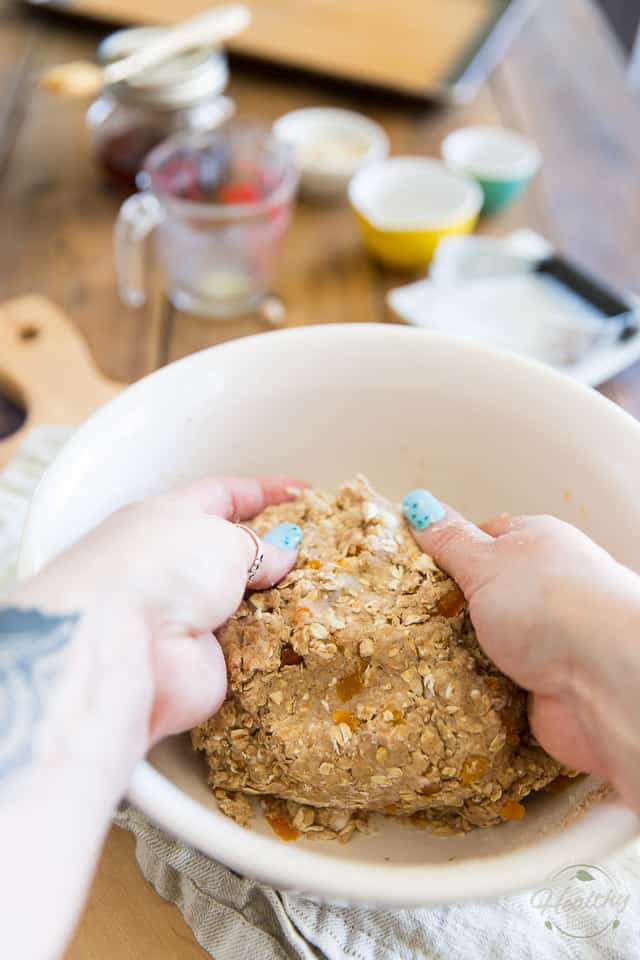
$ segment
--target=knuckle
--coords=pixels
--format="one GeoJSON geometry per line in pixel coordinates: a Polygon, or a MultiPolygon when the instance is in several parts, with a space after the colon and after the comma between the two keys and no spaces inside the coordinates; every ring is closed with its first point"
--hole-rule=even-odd
{"type": "Polygon", "coordinates": [[[454,524],[448,524],[433,533],[431,539],[432,549],[434,553],[444,556],[452,552],[463,541],[463,534],[459,527],[454,524]]]}
{"type": "Polygon", "coordinates": [[[465,529],[459,525],[451,523],[437,531],[426,547],[428,553],[432,555],[437,563],[455,580],[466,594],[472,589],[477,565],[475,561],[478,555],[479,544],[467,535],[465,529]]]}
{"type": "Polygon", "coordinates": [[[238,525],[221,519],[217,518],[219,522],[219,545],[226,555],[228,563],[232,565],[234,572],[246,574],[255,557],[256,549],[254,542],[248,533],[238,525]]]}
{"type": "Polygon", "coordinates": [[[558,518],[548,514],[540,514],[529,517],[528,521],[531,526],[544,533],[554,533],[566,526],[563,521],[559,520],[558,518]]]}
{"type": "Polygon", "coordinates": [[[577,529],[559,518],[549,515],[538,515],[530,519],[528,530],[537,542],[538,546],[542,549],[570,544],[575,542],[577,538],[583,536],[577,529]]]}

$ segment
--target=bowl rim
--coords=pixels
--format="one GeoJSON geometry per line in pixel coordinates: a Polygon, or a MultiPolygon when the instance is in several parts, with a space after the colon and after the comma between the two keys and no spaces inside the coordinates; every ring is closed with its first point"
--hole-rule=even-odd
{"type": "Polygon", "coordinates": [[[542,155],[535,142],[518,131],[503,127],[486,125],[471,125],[454,130],[443,139],[441,146],[441,151],[444,161],[451,169],[471,175],[480,180],[495,183],[505,183],[530,180],[540,169],[542,162],[542,155]],[[478,140],[508,143],[522,152],[519,160],[504,166],[509,166],[509,172],[498,172],[488,164],[476,164],[465,159],[469,143],[478,140]]]}
{"type": "Polygon", "coordinates": [[[350,181],[348,189],[349,201],[356,214],[379,232],[398,234],[441,231],[477,217],[484,203],[484,196],[478,183],[469,176],[451,169],[441,159],[415,155],[404,155],[386,158],[369,164],[358,171],[350,181]],[[456,183],[460,190],[460,197],[447,213],[419,216],[415,219],[400,223],[391,216],[379,216],[374,209],[374,202],[367,196],[373,180],[385,177],[398,180],[408,171],[417,171],[431,179],[440,178],[440,182],[456,183]]]}
{"type": "Polygon", "coordinates": [[[392,864],[367,861],[338,860],[324,852],[300,848],[247,829],[230,820],[213,827],[211,810],[178,788],[146,760],[134,769],[127,791],[127,799],[146,814],[152,821],[210,857],[241,873],[276,887],[312,897],[386,908],[410,908],[434,904],[448,904],[470,900],[490,900],[547,882],[554,871],[571,862],[595,862],[620,850],[637,839],[640,828],[640,818],[619,802],[598,802],[563,831],[506,853],[435,864],[392,864]]]}
{"type": "MultiPolygon", "coordinates": [[[[134,769],[126,795],[156,823],[201,851],[240,872],[270,883],[281,889],[287,888],[325,899],[387,907],[407,908],[433,903],[452,903],[470,899],[490,899],[546,881],[552,871],[575,859],[596,861],[630,843],[640,833],[640,817],[616,800],[595,804],[565,829],[511,851],[450,863],[398,865],[363,861],[338,860],[325,853],[307,850],[249,831],[229,820],[216,827],[209,808],[182,791],[145,760],[134,769]]],[[[83,449],[86,436],[128,406],[152,384],[231,353],[253,352],[265,337],[284,343],[289,340],[328,341],[335,348],[336,337],[359,342],[361,337],[378,338],[382,345],[403,338],[427,345],[445,343],[485,363],[489,359],[521,370],[523,374],[537,378],[542,388],[551,384],[567,397],[580,395],[587,407],[607,409],[607,415],[635,433],[640,445],[640,422],[596,392],[541,363],[478,344],[462,342],[446,334],[392,324],[354,323],[311,326],[258,334],[201,350],[155,371],[124,390],[88,418],[72,435],[40,482],[28,514],[18,562],[19,577],[36,572],[49,557],[44,557],[38,542],[39,516],[50,517],[49,493],[66,474],[67,461],[83,449]]]]}

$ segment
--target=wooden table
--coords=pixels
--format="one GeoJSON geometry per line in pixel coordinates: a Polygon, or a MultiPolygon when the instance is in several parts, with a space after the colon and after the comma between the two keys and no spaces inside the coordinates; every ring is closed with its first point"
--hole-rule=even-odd
{"type": "MultiPolygon", "coordinates": [[[[241,113],[270,121],[287,110],[311,104],[337,104],[365,111],[387,127],[395,153],[437,154],[445,133],[468,123],[499,123],[523,129],[540,144],[545,159],[543,171],[526,197],[504,214],[484,224],[481,230],[498,235],[525,224],[538,229],[573,257],[619,285],[640,289],[640,124],[637,108],[625,86],[622,57],[603,19],[588,0],[555,0],[544,4],[472,106],[444,109],[409,103],[247,63],[233,62],[231,91],[241,113]]],[[[156,282],[147,307],[137,313],[119,304],[113,277],[111,231],[121,195],[104,184],[87,154],[82,107],[55,102],[34,87],[34,77],[45,67],[69,59],[89,56],[106,29],[2,2],[0,16],[0,297],[31,291],[43,292],[66,309],[87,339],[98,363],[113,378],[132,381],[162,364],[213,343],[265,329],[265,324],[256,314],[225,322],[209,321],[178,313],[165,302],[156,282]]],[[[299,205],[276,289],[286,303],[288,324],[388,319],[383,294],[397,278],[366,261],[348,208],[299,205]]],[[[110,835],[84,919],[69,953],[70,960],[170,960],[204,957],[177,910],[157,897],[137,873],[131,837],[115,829],[110,835]]],[[[640,416],[640,368],[639,364],[605,386],[603,392],[640,416]]],[[[6,404],[0,403],[0,433],[11,419],[6,404]]]]}

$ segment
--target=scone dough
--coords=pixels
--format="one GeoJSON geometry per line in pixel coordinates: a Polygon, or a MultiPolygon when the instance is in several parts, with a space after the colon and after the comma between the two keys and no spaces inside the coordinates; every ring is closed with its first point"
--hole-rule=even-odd
{"type": "Polygon", "coordinates": [[[460,589],[415,544],[401,513],[359,477],[334,495],[309,490],[294,502],[268,508],[251,524],[259,535],[285,520],[299,524],[304,534],[296,567],[276,588],[250,594],[218,635],[226,658],[229,677],[228,698],[219,713],[192,731],[193,745],[207,755],[209,782],[226,807],[235,796],[246,810],[243,795],[265,795],[291,801],[286,809],[302,829],[305,825],[326,836],[326,825],[338,821],[334,834],[347,834],[349,813],[374,812],[420,816],[438,833],[460,832],[521,816],[520,799],[551,782],[562,770],[537,744],[528,729],[525,693],[499,672],[479,648],[460,589]],[[324,815],[307,813],[308,808],[325,808],[324,815]]]}

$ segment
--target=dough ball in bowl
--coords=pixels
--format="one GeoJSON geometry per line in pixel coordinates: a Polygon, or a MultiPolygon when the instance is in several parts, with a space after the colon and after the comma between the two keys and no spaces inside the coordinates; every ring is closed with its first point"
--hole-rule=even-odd
{"type": "Polygon", "coordinates": [[[250,594],[218,635],[227,661],[229,679],[228,698],[220,712],[192,732],[193,745],[206,754],[210,782],[224,809],[243,820],[251,816],[246,796],[255,795],[289,801],[285,808],[296,829],[318,836],[347,838],[369,812],[418,817],[439,834],[461,833],[524,815],[521,799],[559,776],[562,768],[539,747],[528,729],[525,693],[499,672],[479,648],[460,589],[417,547],[398,509],[375,492],[361,476],[332,496],[309,490],[293,503],[268,508],[252,524],[260,535],[284,520],[299,524],[304,534],[295,569],[274,589],[250,594]]]}

